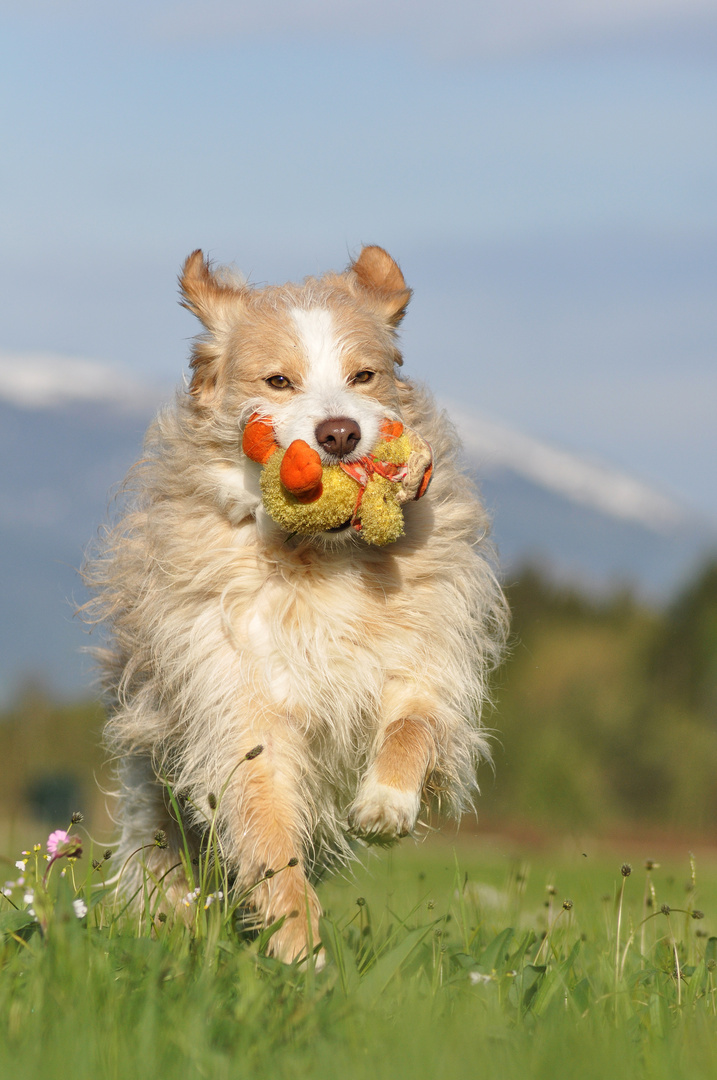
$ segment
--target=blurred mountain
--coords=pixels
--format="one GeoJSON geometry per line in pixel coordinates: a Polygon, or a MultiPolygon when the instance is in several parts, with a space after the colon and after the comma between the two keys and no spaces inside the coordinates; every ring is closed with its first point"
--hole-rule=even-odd
{"type": "MultiPolygon", "coordinates": [[[[145,428],[163,394],[156,387],[140,386],[113,369],[57,358],[39,358],[33,366],[25,356],[21,378],[0,361],[0,544],[3,553],[0,586],[0,700],[7,700],[25,681],[38,680],[54,693],[77,694],[92,688],[92,664],[81,652],[89,642],[86,630],[72,612],[86,598],[77,572],[83,552],[104,519],[109,496],[140,453],[145,428]]],[[[453,409],[471,471],[476,475],[494,517],[494,536],[508,577],[526,562],[539,566],[552,578],[599,592],[622,584],[655,601],[669,597],[717,544],[717,528],[626,475],[538,442],[486,419],[453,409]]]]}

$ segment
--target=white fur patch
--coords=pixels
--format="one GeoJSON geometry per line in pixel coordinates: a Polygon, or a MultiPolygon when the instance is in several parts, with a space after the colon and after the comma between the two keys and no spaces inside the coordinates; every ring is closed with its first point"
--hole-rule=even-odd
{"type": "Polygon", "coordinates": [[[277,650],[271,628],[262,611],[263,604],[260,598],[257,606],[250,618],[247,627],[247,633],[252,652],[264,670],[267,688],[271,697],[278,703],[285,701],[290,693],[290,682],[286,662],[277,650]]]}
{"type": "Polygon", "coordinates": [[[354,830],[363,836],[393,839],[410,833],[415,826],[421,805],[419,792],[403,791],[379,782],[369,773],[363,781],[349,814],[349,822],[354,830]]]}
{"type": "Polygon", "coordinates": [[[259,467],[246,459],[235,465],[216,465],[210,467],[211,477],[210,481],[215,501],[231,523],[236,526],[254,513],[261,502],[261,491],[259,481],[259,467]]]}
{"type": "Polygon", "coordinates": [[[306,390],[327,393],[344,390],[345,384],[341,361],[341,348],[335,332],[331,311],[323,308],[300,309],[296,308],[290,312],[297,327],[308,364],[306,390]]]}
{"type": "Polygon", "coordinates": [[[295,439],[302,439],[319,452],[324,464],[335,464],[336,459],[325,451],[318,442],[315,434],[317,425],[330,418],[346,417],[356,421],[361,431],[361,438],[354,451],[346,460],[357,460],[373,449],[379,439],[380,427],[385,411],[379,402],[357,392],[347,383],[343,369],[341,336],[329,309],[315,307],[307,309],[293,308],[291,313],[307,365],[306,376],[300,393],[294,395],[286,405],[274,409],[274,423],[277,442],[286,449],[295,439]]]}

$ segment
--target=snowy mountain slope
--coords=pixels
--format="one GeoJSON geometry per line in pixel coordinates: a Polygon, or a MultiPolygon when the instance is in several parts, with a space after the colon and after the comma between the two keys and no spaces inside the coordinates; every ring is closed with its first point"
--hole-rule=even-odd
{"type": "MultiPolygon", "coordinates": [[[[111,368],[63,357],[24,358],[24,371],[18,375],[17,364],[0,357],[0,541],[3,557],[0,566],[0,699],[8,697],[25,678],[40,676],[54,690],[75,694],[89,684],[89,666],[79,652],[87,642],[87,632],[73,615],[74,604],[84,598],[77,571],[84,549],[105,517],[108,495],[140,453],[144,431],[162,393],[111,368]]],[[[625,583],[649,597],[666,598],[717,542],[717,529],[628,475],[545,444],[459,407],[451,410],[463,439],[468,465],[477,478],[494,518],[494,535],[508,576],[523,562],[540,563],[553,577],[598,590],[625,583]]]]}

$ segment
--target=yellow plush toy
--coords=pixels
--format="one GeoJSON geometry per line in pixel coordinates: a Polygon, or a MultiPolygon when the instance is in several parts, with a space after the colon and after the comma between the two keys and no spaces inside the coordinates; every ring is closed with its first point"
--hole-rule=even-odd
{"type": "Polygon", "coordinates": [[[252,459],[264,465],[260,480],[265,508],[272,518],[288,532],[312,535],[350,524],[367,543],[380,546],[393,542],[403,534],[403,503],[422,496],[428,486],[432,470],[432,454],[429,446],[422,438],[396,421],[385,421],[381,428],[382,439],[372,453],[355,462],[323,466],[319,454],[302,440],[296,440],[285,450],[281,450],[275,439],[271,420],[254,413],[246,426],[243,438],[243,451],[252,459]]]}

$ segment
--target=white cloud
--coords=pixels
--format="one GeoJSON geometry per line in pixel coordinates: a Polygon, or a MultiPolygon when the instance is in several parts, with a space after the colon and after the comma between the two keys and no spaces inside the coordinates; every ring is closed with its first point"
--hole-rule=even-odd
{"type": "Polygon", "coordinates": [[[24,408],[44,409],[74,402],[103,402],[125,407],[145,408],[155,405],[160,397],[158,389],[117,368],[92,360],[49,353],[23,352],[0,352],[0,399],[24,408]]]}

